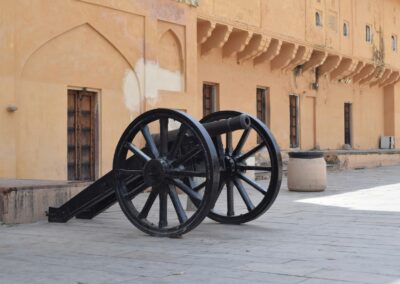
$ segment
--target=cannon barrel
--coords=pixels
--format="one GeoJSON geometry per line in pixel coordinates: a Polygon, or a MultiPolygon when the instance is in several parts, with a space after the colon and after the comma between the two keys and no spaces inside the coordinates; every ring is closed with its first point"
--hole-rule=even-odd
{"type": "MultiPolygon", "coordinates": [[[[217,121],[205,123],[202,124],[207,131],[211,137],[213,137],[229,132],[242,129],[244,130],[249,128],[251,125],[251,120],[249,116],[245,114],[240,115],[226,119],[222,119],[217,121]]],[[[168,131],[168,139],[169,143],[176,141],[176,138],[178,134],[179,130],[178,129],[174,130],[168,131]]],[[[160,134],[152,134],[153,138],[156,144],[159,145],[160,138],[160,134]]]]}
{"type": "Polygon", "coordinates": [[[235,117],[230,118],[226,119],[223,119],[216,121],[202,124],[208,132],[211,137],[217,136],[222,134],[224,133],[231,132],[237,130],[244,129],[248,129],[251,125],[251,121],[249,116],[245,114],[242,114],[235,117]]]}

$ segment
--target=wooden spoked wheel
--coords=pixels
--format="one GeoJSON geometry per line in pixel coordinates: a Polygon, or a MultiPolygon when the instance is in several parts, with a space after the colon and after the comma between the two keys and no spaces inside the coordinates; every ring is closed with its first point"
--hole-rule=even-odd
{"type": "Polygon", "coordinates": [[[131,123],[121,137],[115,152],[113,165],[116,196],[122,210],[131,223],[144,232],[153,236],[168,237],[175,237],[186,233],[198,226],[207,215],[211,209],[219,182],[219,165],[217,153],[209,135],[202,125],[184,112],[165,109],[155,109],[142,114],[131,123]],[[195,204],[195,211],[187,211],[184,206],[189,201],[195,204]],[[195,185],[185,182],[189,179],[196,179],[199,183],[195,185]],[[201,167],[195,166],[199,164],[203,165],[201,167]]]}
{"type": "MultiPolygon", "coordinates": [[[[251,128],[244,130],[240,130],[229,132],[213,138],[218,153],[221,166],[219,189],[216,196],[215,205],[208,215],[209,218],[222,223],[241,224],[255,219],[268,210],[275,200],[279,192],[281,183],[282,173],[282,164],[280,150],[271,132],[261,121],[249,115],[251,119],[251,128]]],[[[211,114],[203,118],[200,122],[205,123],[216,121],[233,117],[241,114],[240,112],[232,111],[219,111],[211,114]]]]}

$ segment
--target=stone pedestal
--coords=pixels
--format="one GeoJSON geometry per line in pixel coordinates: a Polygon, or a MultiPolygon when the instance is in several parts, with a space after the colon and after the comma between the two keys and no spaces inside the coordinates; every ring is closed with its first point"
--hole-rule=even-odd
{"type": "Polygon", "coordinates": [[[288,173],[288,189],[291,191],[296,191],[309,192],[322,191],[326,189],[327,183],[326,163],[323,157],[323,152],[289,152],[288,173]]]}

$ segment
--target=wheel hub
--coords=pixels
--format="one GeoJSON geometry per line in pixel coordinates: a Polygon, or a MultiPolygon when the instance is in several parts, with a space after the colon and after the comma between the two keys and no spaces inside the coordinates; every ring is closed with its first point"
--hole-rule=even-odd
{"type": "Polygon", "coordinates": [[[156,186],[162,184],[165,180],[166,176],[166,172],[168,168],[168,165],[164,160],[160,159],[154,159],[147,162],[144,167],[144,180],[147,185],[152,186],[156,186]]]}
{"type": "Polygon", "coordinates": [[[225,158],[226,173],[230,176],[234,175],[236,172],[236,162],[234,158],[230,156],[226,155],[225,158]]]}

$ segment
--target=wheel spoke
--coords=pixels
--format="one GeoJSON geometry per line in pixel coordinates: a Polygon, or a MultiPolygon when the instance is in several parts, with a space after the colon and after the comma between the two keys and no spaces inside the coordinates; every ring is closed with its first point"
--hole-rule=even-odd
{"type": "Polygon", "coordinates": [[[143,192],[144,190],[148,188],[148,187],[149,186],[144,183],[143,183],[138,186],[137,186],[131,190],[128,187],[128,191],[124,196],[124,198],[128,200],[131,200],[139,194],[143,192]]]}
{"type": "Polygon", "coordinates": [[[243,186],[240,180],[238,179],[234,179],[233,181],[241,196],[249,212],[253,210],[255,207],[250,198],[247,192],[243,186]]]}
{"type": "Polygon", "coordinates": [[[151,134],[148,126],[147,125],[143,127],[142,126],[141,131],[144,137],[148,147],[149,147],[152,154],[154,158],[158,158],[159,156],[159,152],[156,146],[156,144],[151,134]]]}
{"type": "Polygon", "coordinates": [[[263,188],[254,181],[250,179],[244,175],[240,173],[237,173],[237,176],[251,186],[257,190],[264,195],[267,193],[263,188]]]}
{"type": "Polygon", "coordinates": [[[188,219],[188,218],[184,209],[182,205],[178,195],[174,186],[170,185],[169,186],[169,195],[175,209],[178,219],[181,224],[187,221],[188,219]]]}
{"type": "Polygon", "coordinates": [[[255,166],[243,165],[240,164],[236,165],[236,167],[238,170],[244,171],[246,170],[263,171],[267,171],[271,172],[272,171],[272,167],[255,166]]]}
{"type": "Polygon", "coordinates": [[[161,118],[160,121],[160,155],[164,157],[167,155],[168,151],[168,118],[161,118]]]}
{"type": "Polygon", "coordinates": [[[179,165],[184,164],[188,161],[192,159],[202,152],[202,150],[198,148],[195,148],[190,151],[183,156],[173,162],[173,166],[175,166],[179,165]]]}
{"type": "Polygon", "coordinates": [[[225,164],[224,163],[225,156],[224,149],[222,141],[221,136],[217,136],[213,138],[213,141],[216,146],[217,152],[221,165],[225,164]]]}
{"type": "Polygon", "coordinates": [[[225,182],[221,182],[220,184],[217,192],[216,195],[213,207],[212,207],[213,209],[216,203],[219,198],[219,196],[220,196],[224,186],[225,186],[225,182]]]}
{"type": "Polygon", "coordinates": [[[227,183],[227,216],[233,216],[235,215],[234,210],[234,202],[233,187],[233,183],[230,179],[227,183]]]}
{"type": "Polygon", "coordinates": [[[179,188],[184,192],[192,199],[193,203],[198,202],[196,203],[201,202],[202,198],[201,194],[197,193],[199,192],[194,191],[194,189],[188,186],[181,181],[177,179],[172,179],[172,182],[179,188]]]}
{"type": "Polygon", "coordinates": [[[206,172],[201,172],[191,171],[175,169],[173,170],[169,170],[168,169],[167,174],[174,178],[183,177],[206,177],[206,172]]]}
{"type": "Polygon", "coordinates": [[[144,206],[138,216],[139,219],[142,219],[147,218],[147,217],[156,198],[158,194],[158,193],[153,187],[146,202],[144,206]]]}
{"type": "Polygon", "coordinates": [[[247,128],[249,129],[245,129],[237,145],[232,154],[232,156],[237,156],[241,151],[249,136],[251,128],[247,128]]]}
{"type": "Polygon", "coordinates": [[[142,176],[143,174],[143,170],[132,170],[124,169],[120,169],[118,170],[117,170],[121,175],[126,176],[142,176]]]}
{"type": "Polygon", "coordinates": [[[159,210],[159,228],[163,228],[167,226],[168,226],[167,211],[167,199],[168,193],[164,190],[166,189],[162,189],[159,194],[159,199],[160,203],[159,210]]]}
{"type": "Polygon", "coordinates": [[[136,146],[129,142],[128,141],[125,145],[125,147],[126,147],[141,159],[146,162],[150,161],[151,159],[150,157],[141,150],[136,147],[136,146]]]}
{"type": "Polygon", "coordinates": [[[261,149],[265,147],[264,141],[256,146],[255,147],[244,154],[238,157],[237,156],[237,161],[239,161],[240,162],[245,160],[256,153],[257,152],[261,150],[261,149]]]}
{"type": "Polygon", "coordinates": [[[233,149],[232,136],[232,132],[227,132],[226,135],[226,143],[225,154],[227,155],[232,153],[233,149]]]}
{"type": "Polygon", "coordinates": [[[201,189],[206,186],[206,181],[205,181],[200,184],[194,187],[193,190],[197,192],[201,189]]]}
{"type": "Polygon", "coordinates": [[[177,155],[180,148],[185,137],[185,135],[188,129],[182,124],[178,131],[177,137],[173,144],[172,148],[168,156],[170,160],[174,159],[177,155]]]}

